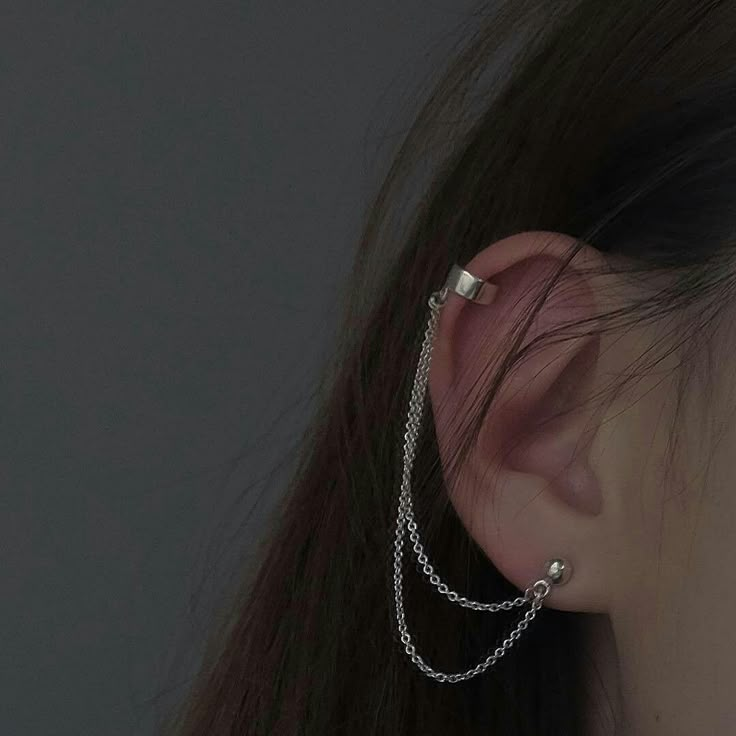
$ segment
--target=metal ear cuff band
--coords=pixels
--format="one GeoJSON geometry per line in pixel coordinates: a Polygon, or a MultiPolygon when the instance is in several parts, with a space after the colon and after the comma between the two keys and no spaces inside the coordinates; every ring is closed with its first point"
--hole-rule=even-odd
{"type": "Polygon", "coordinates": [[[411,494],[411,468],[414,460],[422,417],[434,334],[441,309],[450,290],[473,302],[488,304],[493,301],[498,287],[476,277],[456,264],[451,268],[443,288],[432,293],[428,300],[431,312],[426,330],[410,399],[404,446],[403,473],[398,505],[394,546],[394,567],[393,578],[397,621],[402,643],[407,654],[415,665],[426,675],[440,682],[461,682],[480,674],[498,661],[512,646],[536,615],[553,586],[566,583],[572,572],[571,564],[562,558],[548,560],[545,564],[543,576],[528,586],[522,595],[507,601],[487,603],[470,600],[453,590],[443,581],[430,562],[422,544],[413,510],[411,494]],[[417,652],[407,628],[403,599],[402,560],[405,529],[408,529],[414,552],[424,574],[439,593],[458,605],[480,611],[498,612],[525,606],[529,606],[509,635],[483,660],[467,671],[447,674],[430,667],[417,652]]]}
{"type": "Polygon", "coordinates": [[[445,284],[441,292],[436,292],[437,298],[441,298],[443,304],[447,290],[451,290],[469,300],[484,304],[489,304],[494,300],[496,293],[498,287],[474,276],[455,263],[451,268],[446,280],[445,284]]]}

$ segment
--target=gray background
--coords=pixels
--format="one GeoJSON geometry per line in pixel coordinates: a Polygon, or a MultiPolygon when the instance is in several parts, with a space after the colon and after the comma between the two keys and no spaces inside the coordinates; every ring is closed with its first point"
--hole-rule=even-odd
{"type": "Polygon", "coordinates": [[[470,3],[447,0],[295,2],[26,2],[4,3],[0,15],[0,250],[1,524],[0,733],[7,735],[153,734],[157,717],[176,700],[198,654],[217,589],[225,589],[239,553],[253,545],[268,505],[289,471],[292,450],[311,408],[312,381],[326,353],[335,317],[330,298],[350,264],[366,200],[416,106],[418,85],[442,62],[470,3]]]}

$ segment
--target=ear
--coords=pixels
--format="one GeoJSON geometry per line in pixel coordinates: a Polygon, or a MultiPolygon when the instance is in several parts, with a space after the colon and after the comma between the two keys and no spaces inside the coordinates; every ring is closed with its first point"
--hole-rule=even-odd
{"type": "Polygon", "coordinates": [[[464,526],[502,574],[521,590],[544,575],[544,562],[560,556],[570,562],[574,571],[566,584],[554,587],[546,603],[565,610],[607,611],[606,585],[602,574],[609,542],[606,496],[587,453],[599,423],[601,409],[594,400],[600,359],[595,324],[598,307],[590,273],[602,264],[602,256],[590,246],[578,244],[573,260],[569,260],[577,241],[568,236],[546,232],[525,232],[502,239],[480,252],[465,268],[499,287],[491,305],[476,304],[450,292],[441,313],[435,337],[428,383],[438,442],[450,498],[464,526]],[[515,351],[520,357],[497,388],[477,440],[462,467],[453,468],[454,452],[472,410],[491,390],[493,376],[502,366],[522,322],[529,324],[515,351]],[[554,275],[565,269],[532,318],[532,312],[554,275]],[[542,339],[553,330],[554,338],[542,339]]]}

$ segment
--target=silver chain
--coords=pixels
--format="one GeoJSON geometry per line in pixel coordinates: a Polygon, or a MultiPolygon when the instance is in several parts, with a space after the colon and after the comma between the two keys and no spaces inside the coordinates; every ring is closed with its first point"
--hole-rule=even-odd
{"type": "Polygon", "coordinates": [[[423,673],[441,682],[458,682],[469,679],[484,672],[506,653],[537,614],[552,587],[547,579],[540,579],[526,589],[523,595],[510,600],[496,603],[485,603],[471,600],[451,589],[435,571],[422,545],[413,511],[411,493],[411,470],[415,456],[422,417],[434,335],[441,307],[446,301],[447,291],[445,287],[431,295],[428,301],[431,312],[424,338],[411,395],[405,434],[403,472],[397,515],[394,548],[394,572],[393,576],[397,624],[406,653],[423,673]],[[413,543],[413,550],[423,572],[435,588],[453,603],[474,610],[495,612],[529,604],[529,608],[518,621],[514,629],[489,656],[465,672],[447,673],[435,670],[417,653],[406,623],[403,598],[402,562],[405,526],[409,531],[409,538],[413,543]]]}

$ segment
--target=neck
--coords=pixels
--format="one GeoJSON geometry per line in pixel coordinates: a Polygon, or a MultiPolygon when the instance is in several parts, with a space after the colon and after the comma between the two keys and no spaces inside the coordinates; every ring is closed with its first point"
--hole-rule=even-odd
{"type": "Polygon", "coordinates": [[[736,650],[731,612],[736,604],[736,591],[733,586],[702,578],[697,582],[688,580],[687,590],[652,593],[654,600],[644,603],[634,603],[620,616],[590,615],[586,641],[591,655],[587,665],[586,682],[592,693],[586,712],[586,736],[691,736],[695,734],[715,734],[729,736],[736,734],[736,650]],[[713,590],[721,590],[716,601],[713,590]]]}

